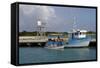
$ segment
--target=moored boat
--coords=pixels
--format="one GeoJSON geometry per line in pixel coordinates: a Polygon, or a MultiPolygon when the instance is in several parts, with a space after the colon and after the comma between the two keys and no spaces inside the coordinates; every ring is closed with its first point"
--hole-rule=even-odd
{"type": "Polygon", "coordinates": [[[87,37],[87,32],[89,31],[85,30],[81,30],[77,28],[75,27],[77,27],[76,22],[76,18],[74,16],[73,28],[71,33],[69,33],[69,37],[68,44],[67,43],[66,47],[85,47],[89,46],[89,41],[90,43],[91,39],[88,35],[87,37]]]}
{"type": "Polygon", "coordinates": [[[59,37],[57,33],[56,37],[52,36],[49,38],[45,46],[45,48],[52,49],[63,49],[64,47],[64,39],[62,38],[60,38],[60,35],[59,37]]]}

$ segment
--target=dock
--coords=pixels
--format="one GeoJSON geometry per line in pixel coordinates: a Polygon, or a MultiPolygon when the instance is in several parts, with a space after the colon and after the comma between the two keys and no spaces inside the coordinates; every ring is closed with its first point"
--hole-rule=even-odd
{"type": "Polygon", "coordinates": [[[34,43],[41,42],[45,42],[49,39],[45,36],[41,36],[43,37],[37,36],[20,36],[19,39],[19,43],[34,43]]]}
{"type": "Polygon", "coordinates": [[[36,45],[40,46],[44,46],[44,45],[48,40],[49,39],[45,36],[40,37],[42,36],[20,36],[19,39],[19,45],[22,46],[29,46],[33,44],[35,45],[33,46],[38,46],[36,45]]]}

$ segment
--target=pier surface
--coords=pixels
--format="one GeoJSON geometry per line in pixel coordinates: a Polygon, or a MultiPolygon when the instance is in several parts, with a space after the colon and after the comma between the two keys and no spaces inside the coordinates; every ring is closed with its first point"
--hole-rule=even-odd
{"type": "Polygon", "coordinates": [[[19,39],[19,43],[36,43],[40,42],[38,43],[45,42],[49,39],[45,36],[40,37],[42,36],[20,36],[19,39]]]}

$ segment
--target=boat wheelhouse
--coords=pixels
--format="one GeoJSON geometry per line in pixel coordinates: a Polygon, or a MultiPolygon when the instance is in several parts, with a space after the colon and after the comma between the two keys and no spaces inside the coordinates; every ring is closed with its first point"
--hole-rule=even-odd
{"type": "Polygon", "coordinates": [[[82,38],[86,38],[86,35],[87,31],[85,30],[77,30],[79,31],[74,31],[72,34],[72,38],[81,39],[82,38]]]}

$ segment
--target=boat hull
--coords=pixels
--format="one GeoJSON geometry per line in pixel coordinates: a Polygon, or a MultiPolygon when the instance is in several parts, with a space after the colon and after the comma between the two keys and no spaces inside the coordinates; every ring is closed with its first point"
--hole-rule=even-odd
{"type": "Polygon", "coordinates": [[[89,45],[89,41],[85,41],[87,42],[83,42],[75,44],[70,44],[64,46],[66,47],[88,47],[89,45]]]}
{"type": "Polygon", "coordinates": [[[63,49],[65,47],[63,46],[47,46],[44,48],[53,49],[63,49]]]}
{"type": "Polygon", "coordinates": [[[75,40],[76,39],[69,41],[70,42],[66,45],[64,46],[67,47],[88,47],[91,40],[89,39],[77,39],[75,40]]]}

